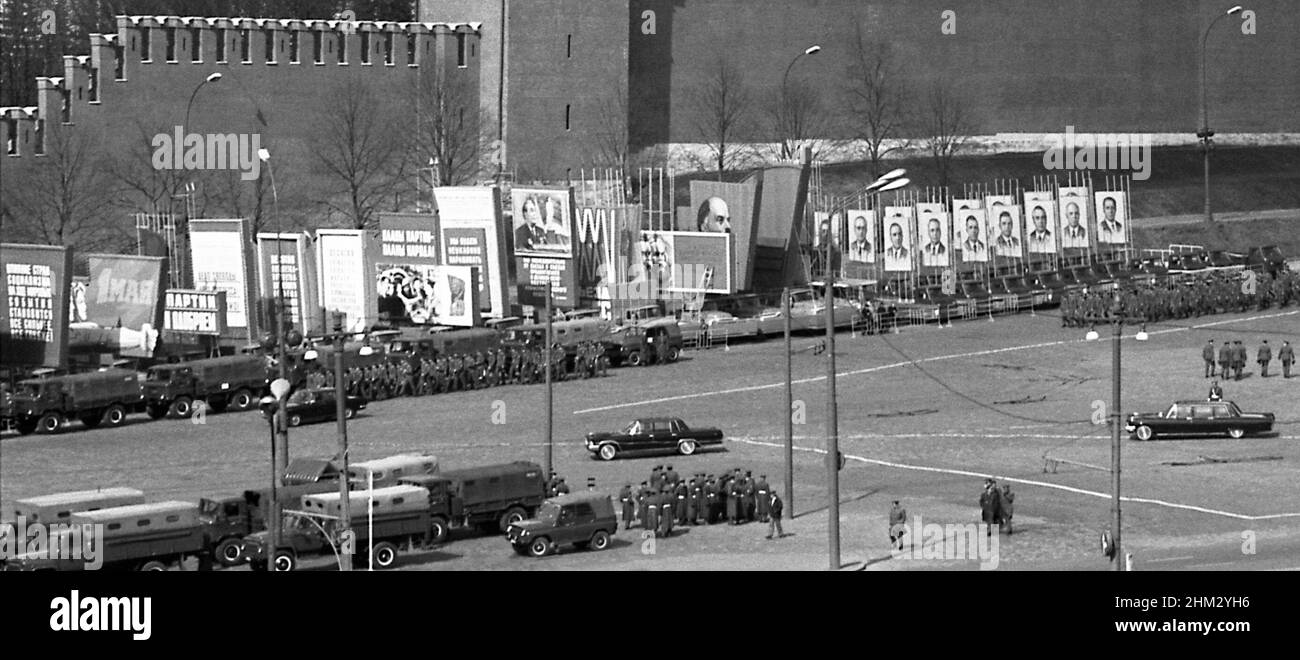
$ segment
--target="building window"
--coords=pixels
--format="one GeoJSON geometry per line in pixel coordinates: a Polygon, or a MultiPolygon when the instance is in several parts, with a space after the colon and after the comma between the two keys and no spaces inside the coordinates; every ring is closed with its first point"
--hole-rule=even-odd
{"type": "Polygon", "coordinates": [[[314,45],[313,49],[314,61],[317,64],[324,64],[324,50],[323,46],[324,36],[324,31],[316,31],[314,38],[314,45]]]}
{"type": "Polygon", "coordinates": [[[347,64],[347,60],[346,53],[348,41],[346,34],[342,34],[336,33],[338,46],[338,63],[342,65],[347,64]]]}
{"type": "Polygon", "coordinates": [[[66,90],[66,89],[61,91],[62,102],[61,105],[61,122],[65,124],[71,124],[71,90],[66,90]]]}
{"type": "Polygon", "coordinates": [[[298,30],[290,30],[289,35],[290,63],[296,64],[300,63],[300,41],[299,37],[300,33],[298,30]]]}
{"type": "Polygon", "coordinates": [[[147,27],[141,29],[141,61],[146,62],[151,61],[151,29],[147,27]]]}
{"type": "Polygon", "coordinates": [[[34,153],[37,155],[45,155],[45,119],[37,119],[35,131],[36,135],[36,141],[34,153]]]}
{"type": "Polygon", "coordinates": [[[407,61],[409,66],[418,66],[416,55],[417,51],[415,34],[411,33],[406,35],[407,61]]]}
{"type": "Polygon", "coordinates": [[[276,64],[276,40],[277,32],[274,30],[267,30],[264,32],[266,55],[266,63],[271,64],[276,64]]]}
{"type": "Polygon", "coordinates": [[[572,58],[572,36],[571,34],[567,36],[566,49],[566,58],[572,58]]]}
{"type": "Polygon", "coordinates": [[[394,65],[395,46],[393,33],[390,32],[385,34],[385,65],[394,65]]]}
{"type": "Polygon", "coordinates": [[[216,59],[218,63],[225,63],[227,60],[226,54],[227,38],[227,30],[223,28],[216,30],[217,43],[216,44],[216,59]]]}
{"type": "Polygon", "coordinates": [[[92,66],[89,70],[88,80],[89,94],[91,103],[99,102],[99,69],[92,66]]]}
{"type": "Polygon", "coordinates": [[[467,42],[465,33],[457,33],[457,59],[458,67],[467,67],[467,42]]]}
{"type": "Polygon", "coordinates": [[[202,35],[202,30],[198,28],[190,28],[191,44],[191,60],[195,63],[202,63],[201,43],[202,35]]]}
{"type": "Polygon", "coordinates": [[[361,40],[361,64],[370,64],[371,46],[371,32],[363,32],[360,34],[361,40]]]}
{"type": "Polygon", "coordinates": [[[166,62],[177,62],[176,43],[176,29],[169,27],[165,28],[166,50],[166,62]]]}
{"type": "Polygon", "coordinates": [[[251,29],[245,29],[241,31],[241,62],[246,64],[251,63],[251,29]]]}
{"type": "Polygon", "coordinates": [[[124,65],[125,58],[124,55],[124,47],[118,43],[113,46],[114,55],[115,75],[115,80],[126,80],[125,76],[124,65]]]}
{"type": "Polygon", "coordinates": [[[565,129],[566,131],[571,129],[571,104],[566,104],[565,115],[565,129]]]}
{"type": "Polygon", "coordinates": [[[6,150],[7,154],[12,156],[18,154],[18,123],[16,119],[6,118],[5,120],[7,131],[7,139],[6,150]]]}

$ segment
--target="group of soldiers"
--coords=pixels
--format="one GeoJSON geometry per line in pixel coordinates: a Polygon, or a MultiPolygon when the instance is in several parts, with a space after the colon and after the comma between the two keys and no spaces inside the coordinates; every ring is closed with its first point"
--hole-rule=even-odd
{"type": "MultiPolygon", "coordinates": [[[[1209,339],[1202,349],[1202,357],[1206,379],[1216,377],[1216,356],[1219,369],[1218,378],[1241,380],[1248,359],[1248,350],[1240,340],[1226,341],[1216,350],[1214,339],[1209,339]]],[[[1295,360],[1294,350],[1288,341],[1284,340],[1278,350],[1277,359],[1282,364],[1283,378],[1290,378],[1291,367],[1295,360]]],[[[1256,352],[1256,361],[1260,368],[1261,377],[1267,378],[1269,366],[1273,359],[1273,351],[1267,340],[1263,340],[1256,352]]]]}
{"type": "Polygon", "coordinates": [[[997,481],[991,478],[986,478],[984,488],[979,497],[979,501],[982,512],[982,521],[987,525],[986,534],[990,536],[995,525],[999,528],[999,532],[1004,531],[1008,534],[1012,534],[1012,523],[1015,495],[1011,490],[1010,484],[1005,484],[999,489],[997,481]]]}
{"type": "MultiPolygon", "coordinates": [[[[1274,306],[1281,308],[1300,300],[1300,274],[1284,269],[1275,277],[1267,273],[1257,274],[1252,282],[1243,278],[1242,272],[1214,272],[1195,281],[1180,281],[1174,278],[1156,279],[1131,284],[1120,289],[1120,307],[1125,315],[1141,317],[1149,321],[1156,322],[1227,312],[1242,312],[1274,306]]],[[[1107,318],[1111,312],[1114,293],[1093,288],[1064,293],[1061,303],[1062,327],[1085,327],[1095,319],[1107,318]]]]}
{"type": "MultiPolygon", "coordinates": [[[[402,396],[418,396],[475,389],[508,384],[527,384],[545,381],[546,352],[541,346],[508,346],[465,354],[460,353],[421,357],[403,356],[399,359],[387,359],[364,367],[354,366],[345,371],[346,394],[362,396],[370,400],[380,400],[402,396]]],[[[576,345],[571,364],[564,346],[554,344],[550,352],[552,380],[559,381],[569,378],[590,378],[606,374],[607,364],[603,347],[597,342],[584,342],[576,345]]],[[[334,370],[321,366],[307,373],[307,384],[312,387],[335,387],[334,370]]]]}
{"type": "Polygon", "coordinates": [[[725,521],[733,525],[754,521],[769,522],[780,502],[762,474],[755,480],[751,472],[737,468],[720,476],[698,472],[688,480],[682,478],[669,466],[655,466],[649,478],[635,492],[631,483],[625,484],[619,493],[624,529],[630,529],[635,523],[658,536],[671,536],[673,526],[713,524],[725,521]]]}

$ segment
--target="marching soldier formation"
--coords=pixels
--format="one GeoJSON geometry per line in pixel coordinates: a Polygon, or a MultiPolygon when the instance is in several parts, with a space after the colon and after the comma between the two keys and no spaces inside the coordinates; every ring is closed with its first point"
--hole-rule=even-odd
{"type": "MultiPolygon", "coordinates": [[[[1210,339],[1202,348],[1202,360],[1204,364],[1204,378],[1241,380],[1247,363],[1248,350],[1240,340],[1225,341],[1219,347],[1216,354],[1214,339],[1210,339]],[[1216,357],[1218,366],[1217,375],[1215,369],[1216,357]]],[[[1274,358],[1273,350],[1267,340],[1262,340],[1255,353],[1255,360],[1260,368],[1260,377],[1269,378],[1269,367],[1274,358]]],[[[1282,366],[1283,378],[1290,378],[1291,367],[1294,362],[1294,352],[1290,342],[1284,340],[1279,348],[1276,357],[1282,366]]]]}
{"type": "MultiPolygon", "coordinates": [[[[365,366],[352,366],[346,370],[344,390],[350,395],[359,395],[371,400],[381,400],[401,396],[419,396],[484,388],[508,384],[531,384],[545,381],[546,353],[541,346],[508,346],[465,354],[446,354],[419,357],[404,355],[365,366]]],[[[603,345],[597,342],[583,342],[573,348],[572,355],[557,343],[553,345],[550,354],[553,381],[561,381],[571,378],[593,378],[607,374],[607,362],[603,345]]],[[[323,363],[305,375],[309,387],[335,387],[334,369],[323,363]]]]}
{"type": "MultiPolygon", "coordinates": [[[[1282,271],[1275,277],[1265,273],[1259,275],[1253,292],[1246,292],[1238,272],[1216,272],[1195,282],[1161,281],[1132,282],[1120,290],[1121,308],[1129,315],[1139,316],[1151,322],[1190,318],[1219,313],[1244,312],[1253,309],[1281,308],[1300,301],[1300,274],[1290,271],[1282,271]]],[[[1062,327],[1088,327],[1090,318],[1104,318],[1109,316],[1113,300],[1113,292],[1086,288],[1080,291],[1071,291],[1064,294],[1061,303],[1062,327]]]]}
{"type": "MultiPolygon", "coordinates": [[[[636,489],[629,482],[620,489],[618,497],[621,508],[624,530],[636,525],[659,536],[671,536],[673,526],[710,525],[725,522],[732,526],[751,522],[770,523],[778,510],[779,500],[763,474],[754,479],[752,472],[736,468],[730,473],[715,474],[697,473],[685,480],[670,466],[655,466],[649,478],[636,489]]],[[[777,531],[781,527],[777,523],[771,526],[777,531]]]]}

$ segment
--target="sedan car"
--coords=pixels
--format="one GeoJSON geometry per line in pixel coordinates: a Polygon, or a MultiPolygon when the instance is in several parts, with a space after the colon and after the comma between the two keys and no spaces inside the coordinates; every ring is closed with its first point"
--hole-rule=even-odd
{"type": "MultiPolygon", "coordinates": [[[[302,388],[289,395],[286,405],[286,418],[289,426],[299,426],[304,423],[337,420],[337,402],[335,388],[302,388]]],[[[367,399],[348,394],[345,399],[345,418],[350,419],[367,406],[367,399]]],[[[268,417],[275,412],[275,403],[263,403],[260,407],[264,416],[268,417]]]]}
{"type": "Polygon", "coordinates": [[[612,460],[625,451],[658,450],[675,451],[685,456],[693,454],[702,446],[722,445],[723,434],[720,430],[713,428],[690,429],[680,418],[637,418],[620,432],[593,432],[586,435],[586,449],[594,455],[606,461],[612,460]]]}
{"type": "Polygon", "coordinates": [[[1248,434],[1266,433],[1273,429],[1274,413],[1244,413],[1235,403],[1227,401],[1180,401],[1171,405],[1167,411],[1152,413],[1132,413],[1128,419],[1126,430],[1139,440],[1151,440],[1160,435],[1177,436],[1210,435],[1226,435],[1237,440],[1248,434]]]}

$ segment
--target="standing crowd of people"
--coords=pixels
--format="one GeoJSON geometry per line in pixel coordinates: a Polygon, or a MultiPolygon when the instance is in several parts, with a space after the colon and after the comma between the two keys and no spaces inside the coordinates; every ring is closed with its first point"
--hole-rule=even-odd
{"type": "MultiPolygon", "coordinates": [[[[1225,341],[1216,348],[1214,340],[1210,338],[1202,348],[1202,357],[1205,378],[1213,378],[1241,380],[1247,364],[1249,351],[1240,340],[1225,341]],[[1218,369],[1216,374],[1216,358],[1218,369]]],[[[1263,340],[1255,352],[1255,362],[1260,366],[1260,377],[1265,378],[1269,377],[1268,370],[1274,358],[1273,348],[1267,340],[1263,340]]],[[[1295,361],[1294,349],[1287,340],[1283,340],[1275,356],[1281,365],[1283,378],[1291,378],[1291,368],[1295,361]]],[[[1217,386],[1217,380],[1213,383],[1217,386]]]]}
{"type": "Polygon", "coordinates": [[[629,530],[634,524],[659,536],[671,536],[674,525],[710,525],[725,522],[734,526],[755,521],[769,524],[768,538],[785,536],[779,521],[784,505],[763,474],[754,479],[752,472],[736,468],[730,473],[715,474],[697,473],[688,479],[682,478],[672,467],[659,465],[653,469],[649,479],[635,489],[631,483],[624,484],[618,495],[624,528],[629,530]]]}
{"type": "MultiPolygon", "coordinates": [[[[1253,286],[1246,286],[1239,271],[1214,271],[1190,281],[1170,277],[1128,282],[1120,287],[1120,306],[1126,315],[1139,316],[1153,322],[1190,318],[1219,313],[1248,311],[1253,309],[1282,308],[1300,300],[1300,274],[1285,269],[1275,277],[1266,272],[1257,275],[1253,286]]],[[[1066,292],[1062,297],[1060,310],[1063,327],[1088,327],[1091,318],[1105,318],[1110,315],[1114,294],[1099,287],[1086,287],[1081,290],[1066,292]]]]}

